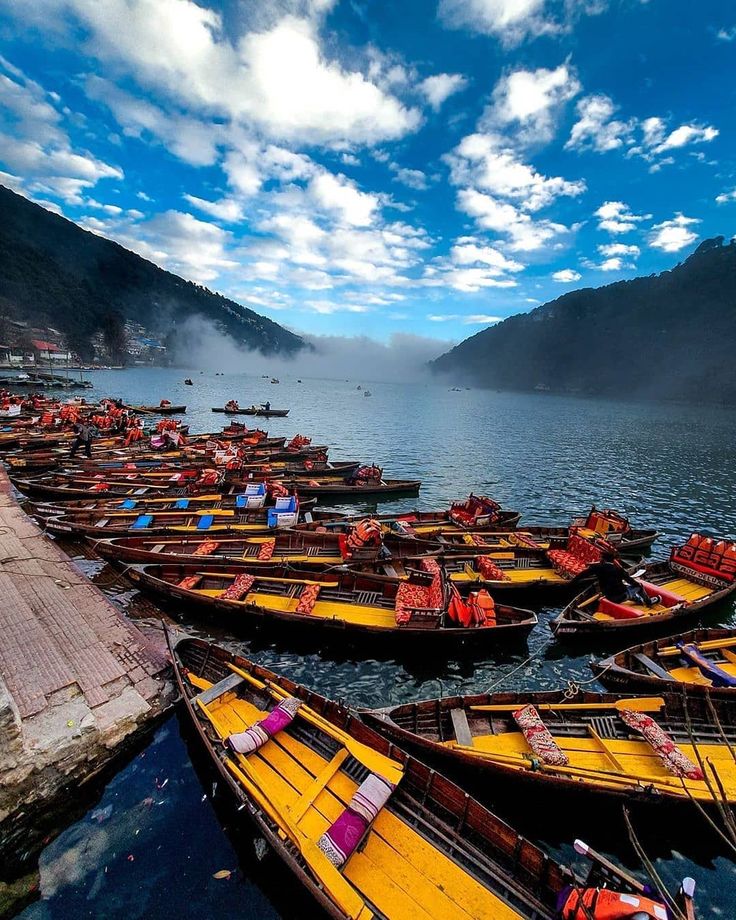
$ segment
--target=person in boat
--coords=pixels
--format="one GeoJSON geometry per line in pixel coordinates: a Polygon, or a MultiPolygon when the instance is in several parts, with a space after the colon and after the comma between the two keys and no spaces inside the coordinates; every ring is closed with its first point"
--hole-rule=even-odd
{"type": "Polygon", "coordinates": [[[239,409],[239,405],[238,401],[231,399],[226,404],[225,408],[229,411],[236,411],[239,409]]]}
{"type": "Polygon", "coordinates": [[[266,412],[269,412],[271,408],[271,406],[270,401],[268,401],[264,404],[263,408],[264,408],[266,412]]]}
{"type": "Polygon", "coordinates": [[[75,436],[71,446],[70,457],[74,457],[80,447],[83,447],[87,458],[91,458],[91,445],[95,435],[95,429],[89,419],[80,417],[74,424],[73,429],[75,436]]]}
{"type": "Polygon", "coordinates": [[[612,550],[602,552],[601,561],[590,566],[586,570],[586,575],[590,573],[596,576],[601,594],[607,599],[615,603],[622,603],[629,600],[647,607],[652,607],[660,598],[649,596],[638,581],[628,574],[612,550]]]}

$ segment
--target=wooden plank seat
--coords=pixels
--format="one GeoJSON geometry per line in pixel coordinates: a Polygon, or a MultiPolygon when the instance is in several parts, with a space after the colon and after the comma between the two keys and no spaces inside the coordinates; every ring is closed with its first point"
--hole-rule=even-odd
{"type": "Polygon", "coordinates": [[[461,745],[471,747],[473,743],[472,736],[468,722],[466,713],[463,708],[455,708],[450,711],[451,719],[456,740],[461,745]]]}
{"type": "Polygon", "coordinates": [[[245,682],[239,675],[232,673],[207,689],[198,694],[193,700],[206,706],[223,696],[225,693],[234,692],[245,682]]]}
{"type": "Polygon", "coordinates": [[[647,671],[664,680],[673,681],[672,677],[668,671],[654,661],[648,656],[639,652],[635,652],[632,657],[647,671]]]}

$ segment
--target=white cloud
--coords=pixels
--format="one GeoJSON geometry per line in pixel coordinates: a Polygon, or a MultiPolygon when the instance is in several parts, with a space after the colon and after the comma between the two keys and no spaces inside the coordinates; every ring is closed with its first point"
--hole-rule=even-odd
{"type": "Polygon", "coordinates": [[[726,191],[718,195],[715,200],[719,204],[724,204],[729,202],[736,201],[736,188],[735,188],[728,191],[726,191]]]}
{"type": "Polygon", "coordinates": [[[606,201],[594,213],[599,220],[598,229],[614,234],[631,232],[636,229],[638,223],[650,219],[652,215],[638,215],[632,212],[626,203],[618,201],[606,201]]]}
{"type": "Polygon", "coordinates": [[[683,124],[668,134],[652,151],[656,154],[691,144],[706,143],[711,141],[719,135],[719,131],[713,127],[694,124],[683,124]]]}
{"type": "Polygon", "coordinates": [[[423,171],[416,169],[402,167],[397,163],[393,162],[389,164],[389,168],[395,175],[394,181],[398,182],[410,188],[417,190],[426,190],[428,186],[427,177],[423,171]]]}
{"type": "Polygon", "coordinates": [[[440,0],[438,14],[442,22],[450,28],[467,29],[481,34],[496,36],[505,46],[512,46],[528,38],[554,34],[569,30],[576,16],[584,13],[595,14],[605,8],[605,2],[590,2],[586,0],[568,0],[564,3],[556,3],[551,0],[440,0]]]}
{"type": "Polygon", "coordinates": [[[565,148],[578,150],[591,149],[597,152],[604,152],[619,148],[631,142],[635,120],[623,121],[612,119],[617,108],[609,97],[601,94],[588,96],[580,100],[576,107],[578,120],[573,126],[565,148]]]}
{"type": "Polygon", "coordinates": [[[656,115],[645,119],[631,118],[624,121],[613,117],[617,109],[612,99],[605,94],[586,96],[577,103],[578,120],[574,125],[565,147],[579,151],[590,150],[601,153],[626,147],[626,157],[639,156],[651,164],[650,171],[657,171],[664,166],[674,162],[671,156],[664,156],[670,152],[690,145],[712,142],[720,133],[712,126],[695,123],[686,123],[668,131],[666,120],[656,115]]]}
{"type": "Polygon", "coordinates": [[[48,0],[42,12],[25,4],[12,7],[13,14],[77,36],[80,27],[86,37],[84,50],[126,72],[142,87],[164,94],[168,99],[196,112],[249,125],[276,139],[328,145],[369,144],[401,137],[417,128],[422,120],[419,110],[408,107],[357,70],[350,70],[326,56],[319,39],[317,18],[285,15],[267,29],[230,37],[220,13],[187,0],[48,0]]]}
{"type": "Polygon", "coordinates": [[[379,200],[377,196],[360,191],[354,182],[341,175],[336,176],[326,170],[318,173],[309,181],[309,193],[318,207],[331,211],[337,214],[343,222],[355,226],[365,226],[370,225],[379,206],[379,200]]]}
{"type": "Polygon", "coordinates": [[[54,194],[71,204],[81,204],[85,190],[93,187],[102,179],[123,179],[123,170],[106,163],[84,150],[74,149],[63,125],[63,118],[73,115],[67,110],[61,112],[57,109],[58,97],[45,91],[39,84],[29,79],[19,70],[0,57],[0,161],[18,180],[21,187],[32,194],[54,194]]]}
{"type": "Polygon", "coordinates": [[[634,258],[640,256],[640,248],[635,245],[629,245],[621,243],[613,243],[609,244],[604,244],[597,247],[600,254],[606,257],[626,256],[634,258]]]}
{"type": "Polygon", "coordinates": [[[224,198],[217,201],[212,201],[200,198],[189,194],[184,194],[184,199],[198,210],[226,223],[236,223],[242,220],[243,216],[243,207],[242,202],[232,198],[224,198]]]}
{"type": "Polygon", "coordinates": [[[89,75],[84,83],[88,96],[106,105],[111,111],[126,136],[147,140],[150,135],[159,140],[173,155],[194,166],[212,165],[218,157],[218,145],[224,140],[222,131],[218,125],[204,122],[178,112],[166,112],[151,102],[135,96],[120,89],[113,83],[99,76],[89,75]]]}
{"type": "Polygon", "coordinates": [[[467,80],[462,74],[454,74],[442,73],[425,78],[418,86],[419,91],[424,95],[432,109],[436,112],[450,96],[464,89],[467,85],[467,80]]]}
{"type": "Polygon", "coordinates": [[[485,314],[472,314],[466,315],[454,313],[452,314],[428,314],[426,318],[432,322],[439,323],[459,321],[466,325],[491,325],[502,321],[503,317],[485,314]]]}
{"type": "Polygon", "coordinates": [[[676,252],[691,244],[697,238],[697,234],[688,228],[701,222],[697,219],[690,218],[678,213],[675,217],[658,224],[653,225],[649,238],[650,246],[666,252],[676,252]]]}
{"type": "Polygon", "coordinates": [[[556,118],[562,106],[579,92],[581,87],[576,74],[564,63],[553,70],[541,68],[533,71],[517,70],[501,78],[494,89],[491,103],[481,119],[480,128],[514,127],[514,139],[523,143],[545,143],[553,137],[556,118]]]}
{"type": "Polygon", "coordinates": [[[502,201],[473,189],[461,189],[458,193],[458,208],[475,219],[479,227],[509,236],[509,248],[516,252],[527,252],[541,249],[550,244],[558,237],[568,232],[568,227],[546,219],[535,220],[511,203],[502,201]]]}
{"type": "Polygon", "coordinates": [[[581,279],[581,274],[573,269],[564,269],[554,272],[552,275],[553,280],[560,283],[572,283],[581,279]]]}
{"type": "Polygon", "coordinates": [[[525,210],[536,211],[548,205],[561,196],[577,197],[586,189],[584,180],[569,181],[559,177],[546,177],[521,160],[513,149],[498,135],[477,133],[464,137],[452,153],[445,157],[451,168],[451,178],[454,184],[460,186],[472,186],[496,196],[522,202],[525,210]]]}
{"type": "Polygon", "coordinates": [[[624,266],[623,260],[617,257],[613,257],[605,260],[598,266],[599,270],[606,272],[611,271],[620,271],[624,266]]]}

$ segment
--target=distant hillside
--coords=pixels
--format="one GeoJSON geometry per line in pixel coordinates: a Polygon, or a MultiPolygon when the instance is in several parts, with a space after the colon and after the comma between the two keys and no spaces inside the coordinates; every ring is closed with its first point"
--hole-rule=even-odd
{"type": "Polygon", "coordinates": [[[685,262],[662,274],[612,284],[598,289],[582,289],[565,295],[526,314],[514,316],[467,339],[429,365],[434,372],[445,374],[452,382],[496,388],[647,397],[736,404],[736,243],[724,245],[723,236],[703,242],[685,262]]]}
{"type": "Polygon", "coordinates": [[[125,320],[135,321],[166,340],[189,316],[204,316],[239,343],[267,354],[291,354],[306,346],[302,339],[272,321],[235,302],[166,271],[112,241],[104,239],[0,186],[0,314],[38,327],[51,326],[63,332],[71,348],[87,359],[91,356],[90,338],[101,331],[113,352],[120,351],[125,320]]]}

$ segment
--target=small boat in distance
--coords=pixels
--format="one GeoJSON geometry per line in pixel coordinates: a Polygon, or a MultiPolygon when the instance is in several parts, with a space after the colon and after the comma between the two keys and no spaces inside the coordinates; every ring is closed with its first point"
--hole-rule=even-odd
{"type": "Polygon", "coordinates": [[[369,397],[373,395],[372,394],[369,390],[367,390],[363,392],[363,396],[365,397],[369,397]]]}
{"type": "Polygon", "coordinates": [[[228,415],[239,415],[256,416],[268,418],[275,417],[286,417],[289,413],[290,409],[275,409],[267,408],[263,405],[259,406],[253,405],[249,407],[239,407],[236,403],[234,406],[227,404],[223,407],[212,407],[211,411],[228,415]]]}
{"type": "Polygon", "coordinates": [[[187,385],[193,385],[193,382],[191,378],[187,378],[184,380],[184,384],[187,385]]]}
{"type": "Polygon", "coordinates": [[[182,414],[186,412],[186,405],[174,405],[167,400],[162,400],[158,406],[148,405],[127,405],[123,407],[128,410],[140,414],[148,414],[165,415],[182,414]]]}
{"type": "Polygon", "coordinates": [[[280,383],[280,379],[273,377],[270,382],[273,384],[278,384],[280,383]]]}

